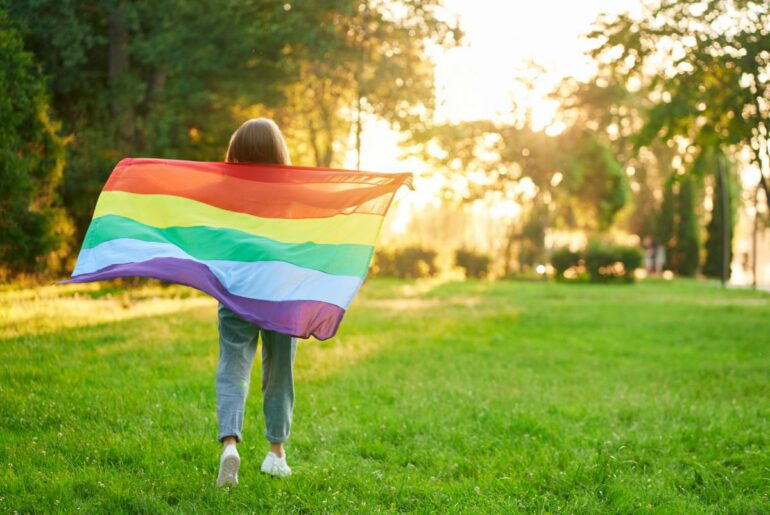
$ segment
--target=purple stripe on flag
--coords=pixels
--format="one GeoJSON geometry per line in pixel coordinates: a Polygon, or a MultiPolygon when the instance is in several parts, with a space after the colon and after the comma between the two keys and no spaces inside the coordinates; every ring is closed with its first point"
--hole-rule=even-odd
{"type": "Polygon", "coordinates": [[[231,294],[210,271],[205,265],[194,261],[176,258],[155,258],[146,261],[112,265],[94,272],[79,275],[59,283],[72,283],[89,282],[131,276],[149,277],[192,287],[209,294],[244,319],[262,328],[301,338],[308,338],[312,335],[319,340],[325,340],[334,336],[345,312],[341,307],[326,302],[297,300],[287,301],[270,301],[251,299],[231,294]]]}

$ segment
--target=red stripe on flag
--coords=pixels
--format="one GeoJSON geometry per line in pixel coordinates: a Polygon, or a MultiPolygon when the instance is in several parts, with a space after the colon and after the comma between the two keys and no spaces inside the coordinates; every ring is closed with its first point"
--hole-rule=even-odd
{"type": "Polygon", "coordinates": [[[384,215],[392,198],[392,192],[399,187],[410,174],[386,174],[261,164],[205,163],[195,161],[126,158],[117,165],[104,189],[144,194],[164,194],[182,197],[201,202],[223,209],[269,218],[310,218],[329,217],[339,214],[362,213],[384,215]]]}

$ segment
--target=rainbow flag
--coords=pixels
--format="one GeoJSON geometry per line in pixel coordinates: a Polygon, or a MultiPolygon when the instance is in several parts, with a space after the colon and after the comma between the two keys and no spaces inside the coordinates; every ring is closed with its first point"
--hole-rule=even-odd
{"type": "Polygon", "coordinates": [[[88,282],[128,276],[142,276],[187,285],[208,293],[243,318],[263,328],[303,338],[329,339],[336,333],[345,311],[365,279],[383,220],[396,191],[411,174],[391,174],[246,163],[200,162],[168,159],[128,158],[119,161],[101,192],[71,278],[63,282],[88,282]]]}

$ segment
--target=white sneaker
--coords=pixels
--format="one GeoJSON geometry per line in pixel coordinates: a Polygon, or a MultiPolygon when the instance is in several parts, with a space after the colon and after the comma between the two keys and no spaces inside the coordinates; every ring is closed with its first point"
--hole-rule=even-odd
{"type": "Polygon", "coordinates": [[[219,474],[217,480],[217,486],[220,487],[227,485],[236,486],[238,485],[238,470],[240,463],[240,458],[235,445],[230,444],[225,447],[222,453],[220,460],[219,474]]]}
{"type": "Polygon", "coordinates": [[[291,475],[291,470],[286,461],[286,454],[280,458],[271,451],[266,456],[261,466],[261,471],[270,475],[278,477],[285,477],[291,475]]]}

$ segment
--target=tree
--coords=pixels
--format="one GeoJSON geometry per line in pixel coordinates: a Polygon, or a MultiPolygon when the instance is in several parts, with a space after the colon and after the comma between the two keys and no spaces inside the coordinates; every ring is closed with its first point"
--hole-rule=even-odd
{"type": "MultiPolygon", "coordinates": [[[[738,187],[732,173],[727,172],[723,174],[713,173],[713,186],[714,192],[710,220],[706,228],[707,234],[705,246],[706,254],[702,271],[706,276],[721,278],[724,270],[726,274],[725,280],[729,280],[733,253],[732,245],[734,233],[735,219],[735,199],[740,198],[734,192],[738,187]],[[728,227],[724,227],[725,217],[728,221],[728,227]],[[728,216],[723,216],[726,211],[728,216]]],[[[711,152],[699,160],[702,166],[706,166],[712,170],[718,168],[719,164],[715,162],[718,158],[724,160],[724,156],[711,152]]]]}
{"type": "Polygon", "coordinates": [[[543,264],[547,261],[545,239],[545,232],[547,228],[548,217],[547,212],[548,206],[536,201],[530,208],[522,225],[520,236],[520,248],[518,258],[520,269],[526,268],[533,269],[539,264],[543,264]]]}
{"type": "Polygon", "coordinates": [[[225,0],[137,2],[122,0],[32,0],[9,4],[10,17],[44,71],[54,113],[62,122],[62,132],[70,138],[61,193],[77,228],[76,238],[81,239],[88,225],[98,193],[114,164],[125,155],[211,160],[221,160],[231,132],[247,117],[272,115],[282,127],[296,157],[325,167],[337,162],[348,139],[356,107],[387,120],[398,129],[429,120],[433,99],[433,71],[425,52],[430,44],[449,44],[457,32],[437,17],[438,0],[295,2],[274,2],[267,0],[225,0]]]}
{"type": "Polygon", "coordinates": [[[532,129],[529,120],[508,124],[483,121],[438,125],[420,135],[421,156],[451,176],[466,176],[464,181],[454,181],[459,185],[454,193],[461,201],[472,201],[496,192],[511,193],[523,181],[530,181],[534,187],[534,201],[555,205],[554,221],[565,227],[601,233],[610,226],[616,214],[627,200],[627,181],[620,164],[608,144],[591,131],[578,126],[571,127],[555,137],[532,129]],[[564,177],[558,188],[554,186],[555,177],[564,177]],[[442,150],[439,156],[432,150],[436,147],[442,150]],[[467,180],[468,176],[474,176],[472,181],[467,180]]]}
{"type": "Polygon", "coordinates": [[[555,228],[583,230],[590,233],[602,233],[612,225],[616,215],[628,199],[628,181],[619,163],[606,140],[577,124],[554,136],[532,129],[531,119],[525,113],[522,119],[509,123],[483,120],[435,125],[416,135],[418,155],[432,165],[432,169],[446,176],[444,197],[449,203],[470,204],[478,201],[489,204],[514,202],[521,206],[520,216],[499,218],[508,227],[500,231],[499,255],[505,276],[511,273],[514,257],[518,262],[519,270],[548,259],[545,243],[545,232],[555,228]]]}
{"type": "Polygon", "coordinates": [[[561,197],[562,205],[572,210],[572,218],[578,221],[578,227],[592,232],[602,233],[612,225],[616,215],[628,200],[628,184],[626,175],[611,146],[600,137],[581,127],[573,127],[556,138],[558,148],[563,150],[559,154],[561,158],[560,169],[564,175],[564,188],[561,197]]]}
{"type": "Polygon", "coordinates": [[[656,240],[665,247],[665,259],[664,268],[668,270],[674,270],[673,258],[675,253],[675,233],[676,223],[675,219],[676,199],[672,177],[665,182],[663,190],[663,198],[656,219],[656,240]]]}
{"type": "Polygon", "coordinates": [[[40,271],[46,266],[55,265],[66,249],[64,243],[70,229],[69,221],[61,208],[56,190],[62,175],[64,142],[57,134],[58,124],[51,119],[44,82],[31,54],[23,49],[23,41],[18,31],[8,27],[7,13],[0,7],[0,277],[40,271]]]}
{"type": "MultiPolygon", "coordinates": [[[[627,91],[635,91],[641,100],[637,115],[626,124],[635,126],[632,136],[635,151],[640,152],[657,141],[679,148],[683,165],[691,164],[706,152],[715,152],[725,158],[746,150],[760,171],[758,187],[764,191],[766,204],[770,207],[770,133],[767,126],[770,115],[770,83],[766,79],[770,64],[770,4],[760,0],[659,0],[645,5],[640,16],[608,15],[598,18],[594,32],[588,35],[598,43],[590,54],[600,66],[594,82],[602,81],[627,91]]],[[[735,183],[735,178],[721,175],[720,168],[714,162],[710,170],[693,169],[700,178],[714,173],[720,181],[735,183]]],[[[733,223],[725,209],[718,224],[726,231],[733,223]]]]}
{"type": "Polygon", "coordinates": [[[679,178],[679,191],[677,197],[677,216],[674,247],[671,262],[673,271],[682,276],[694,276],[698,270],[700,259],[700,247],[698,218],[695,209],[695,180],[692,174],[685,174],[679,178]]]}
{"type": "Polygon", "coordinates": [[[190,159],[221,159],[230,134],[241,120],[233,106],[262,102],[268,104],[280,102],[283,84],[293,81],[282,51],[302,29],[288,24],[282,4],[261,0],[226,0],[139,2],[120,0],[94,0],[87,2],[68,0],[32,0],[10,4],[9,10],[13,23],[24,36],[25,46],[43,67],[54,113],[62,122],[61,130],[69,139],[61,194],[77,229],[76,238],[81,238],[87,228],[98,193],[116,162],[125,155],[179,157],[190,159]]]}
{"type": "Polygon", "coordinates": [[[360,152],[361,121],[363,113],[385,119],[396,130],[409,133],[431,122],[434,103],[433,65],[426,57],[430,45],[450,46],[460,39],[460,31],[437,17],[440,0],[399,0],[391,2],[372,0],[336,1],[319,3],[291,4],[288,17],[303,20],[305,31],[298,41],[285,47],[284,58],[291,61],[301,79],[286,88],[287,103],[275,109],[273,115],[284,129],[298,160],[324,167],[338,165],[352,131],[356,137],[356,146],[360,152]]]}
{"type": "Polygon", "coordinates": [[[599,75],[607,80],[624,85],[634,83],[645,92],[649,101],[644,125],[636,135],[637,146],[643,146],[657,139],[666,140],[684,138],[697,148],[738,146],[748,150],[754,163],[760,170],[760,185],[764,190],[766,203],[770,205],[770,82],[765,79],[770,66],[770,7],[765,0],[661,0],[655,5],[648,5],[638,20],[628,15],[601,17],[590,36],[599,43],[591,55],[600,65],[599,75]]]}

